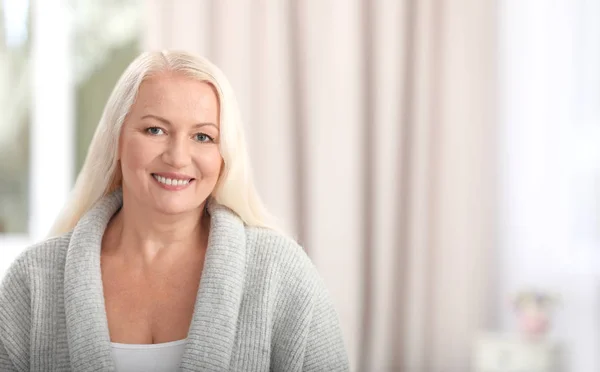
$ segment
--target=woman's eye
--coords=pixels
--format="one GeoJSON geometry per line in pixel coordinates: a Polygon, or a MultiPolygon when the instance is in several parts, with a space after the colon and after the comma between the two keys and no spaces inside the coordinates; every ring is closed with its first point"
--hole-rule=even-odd
{"type": "Polygon", "coordinates": [[[155,127],[149,127],[151,128],[147,128],[146,132],[152,135],[159,135],[164,134],[163,130],[161,128],[155,127]]]}
{"type": "Polygon", "coordinates": [[[213,138],[203,133],[198,133],[194,135],[195,140],[199,142],[212,142],[213,140],[213,138]]]}

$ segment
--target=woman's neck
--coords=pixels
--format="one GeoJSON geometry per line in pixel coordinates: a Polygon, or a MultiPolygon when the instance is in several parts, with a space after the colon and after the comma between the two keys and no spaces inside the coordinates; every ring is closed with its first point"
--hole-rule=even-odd
{"type": "Polygon", "coordinates": [[[210,224],[208,215],[204,211],[203,207],[188,213],[175,215],[166,215],[142,206],[138,206],[133,202],[129,204],[124,204],[120,211],[115,215],[109,224],[103,244],[103,252],[110,255],[118,255],[127,261],[142,263],[146,266],[151,265],[159,258],[162,262],[165,257],[176,258],[182,255],[188,256],[191,251],[205,250],[207,243],[210,224]]]}

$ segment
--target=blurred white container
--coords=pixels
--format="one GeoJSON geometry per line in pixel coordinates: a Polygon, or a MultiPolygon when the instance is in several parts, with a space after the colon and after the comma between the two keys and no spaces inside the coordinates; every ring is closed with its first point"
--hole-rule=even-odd
{"type": "Polygon", "coordinates": [[[517,335],[487,333],[481,335],[477,340],[475,345],[473,365],[474,365],[474,372],[565,372],[560,369],[560,345],[552,341],[546,340],[529,340],[517,335]]]}

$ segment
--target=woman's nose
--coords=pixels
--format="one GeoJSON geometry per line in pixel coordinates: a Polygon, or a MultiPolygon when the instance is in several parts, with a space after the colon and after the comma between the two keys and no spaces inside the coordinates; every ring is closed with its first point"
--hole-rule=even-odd
{"type": "Polygon", "coordinates": [[[163,154],[163,160],[169,165],[175,168],[182,168],[188,165],[191,161],[191,157],[189,143],[189,139],[180,137],[178,138],[172,137],[167,146],[168,146],[163,154]]]}

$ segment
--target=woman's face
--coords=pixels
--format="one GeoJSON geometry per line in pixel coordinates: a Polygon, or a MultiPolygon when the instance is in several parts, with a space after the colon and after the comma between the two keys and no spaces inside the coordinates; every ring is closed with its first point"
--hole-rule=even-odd
{"type": "Polygon", "coordinates": [[[214,189],[219,177],[222,161],[218,146],[219,140],[219,104],[215,91],[210,84],[175,73],[162,73],[145,80],[141,85],[136,99],[124,123],[121,134],[119,148],[124,193],[136,199],[137,204],[164,214],[178,214],[192,211],[201,206],[214,189]]]}

